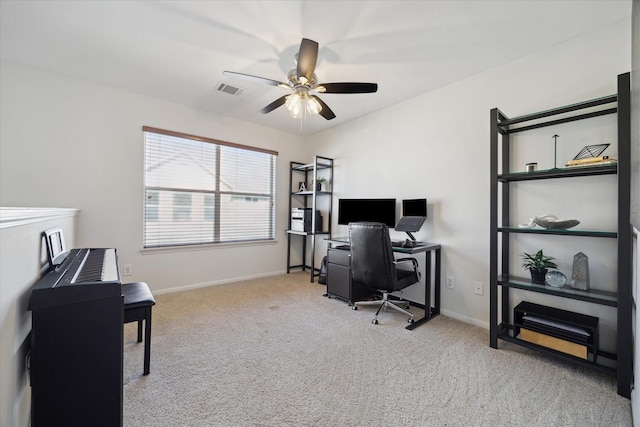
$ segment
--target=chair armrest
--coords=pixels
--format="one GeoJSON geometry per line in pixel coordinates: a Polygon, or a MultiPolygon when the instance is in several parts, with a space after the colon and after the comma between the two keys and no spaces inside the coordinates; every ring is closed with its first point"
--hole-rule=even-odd
{"type": "Polygon", "coordinates": [[[421,280],[421,274],[419,270],[419,265],[417,259],[412,257],[408,257],[406,258],[401,258],[394,261],[394,264],[397,268],[399,264],[410,262],[412,263],[413,270],[417,277],[418,281],[421,280]]]}
{"type": "Polygon", "coordinates": [[[417,259],[412,257],[408,257],[404,258],[396,259],[394,262],[394,264],[398,265],[399,263],[408,262],[412,262],[414,269],[414,270],[418,271],[418,264],[419,266],[417,259]]]}

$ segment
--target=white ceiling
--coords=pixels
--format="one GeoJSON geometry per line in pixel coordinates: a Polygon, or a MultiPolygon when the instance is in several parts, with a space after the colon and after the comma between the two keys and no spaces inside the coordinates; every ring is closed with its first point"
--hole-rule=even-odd
{"type": "Polygon", "coordinates": [[[311,134],[381,109],[463,78],[520,58],[570,39],[631,17],[631,0],[579,1],[179,1],[28,1],[0,0],[0,57],[5,60],[28,65],[292,133],[311,134]],[[290,118],[285,106],[263,116],[258,110],[287,93],[285,89],[222,76],[224,69],[283,81],[292,67],[302,36],[317,41],[320,47],[316,73],[321,83],[354,81],[379,83],[378,92],[373,94],[328,94],[320,95],[336,114],[337,118],[328,121],[319,116],[307,117],[303,122],[290,118]],[[239,97],[216,90],[222,82],[244,89],[239,97]]]}

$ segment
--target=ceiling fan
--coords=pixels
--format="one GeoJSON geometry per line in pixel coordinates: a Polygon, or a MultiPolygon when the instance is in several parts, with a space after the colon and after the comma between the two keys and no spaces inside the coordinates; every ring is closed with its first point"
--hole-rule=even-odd
{"type": "Polygon", "coordinates": [[[289,71],[286,83],[266,78],[224,70],[223,74],[247,80],[290,89],[294,92],[289,95],[282,96],[260,110],[261,113],[266,114],[283,105],[287,107],[293,117],[299,117],[305,108],[310,114],[319,114],[328,121],[336,117],[333,111],[316,95],[309,92],[341,94],[372,93],[377,91],[377,83],[350,82],[330,83],[318,83],[315,71],[318,54],[318,43],[312,40],[303,38],[296,59],[297,66],[289,71]]]}

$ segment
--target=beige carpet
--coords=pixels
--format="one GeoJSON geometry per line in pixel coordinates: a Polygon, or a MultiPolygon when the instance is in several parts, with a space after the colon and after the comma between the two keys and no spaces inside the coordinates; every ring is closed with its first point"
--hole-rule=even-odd
{"type": "Polygon", "coordinates": [[[488,346],[488,331],[441,315],[413,331],[404,330],[406,316],[390,311],[382,314],[379,326],[371,323],[373,308],[365,307],[353,312],[343,301],[323,297],[325,286],[309,282],[308,274],[299,273],[156,296],[157,304],[154,308],[151,371],[150,376],[142,376],[143,346],[135,343],[135,324],[125,325],[124,426],[569,426],[631,426],[631,401],[616,395],[614,377],[571,365],[502,341],[498,351],[488,346]]]}

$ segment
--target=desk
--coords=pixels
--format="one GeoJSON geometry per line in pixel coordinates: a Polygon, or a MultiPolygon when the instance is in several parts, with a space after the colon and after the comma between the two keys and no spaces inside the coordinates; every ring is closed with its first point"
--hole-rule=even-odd
{"type": "MultiPolygon", "coordinates": [[[[425,323],[440,314],[441,260],[441,245],[432,243],[419,244],[412,248],[396,247],[392,248],[395,253],[410,254],[425,253],[425,275],[424,279],[425,287],[425,292],[424,307],[425,313],[424,317],[416,320],[405,328],[412,330],[425,323]],[[432,306],[431,295],[431,281],[432,263],[435,270],[434,279],[434,306],[432,306]],[[432,260],[432,252],[435,252],[435,260],[432,260]]],[[[324,239],[330,244],[349,245],[349,237],[336,237],[324,239]]],[[[419,304],[411,301],[409,302],[413,305],[419,306],[419,304]]],[[[349,276],[349,286],[351,286],[351,281],[349,276]]],[[[332,279],[328,276],[328,281],[332,279]]],[[[329,282],[327,286],[329,289],[329,282]]]]}

